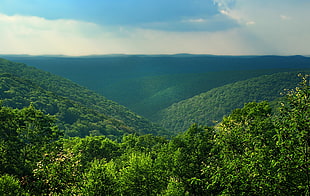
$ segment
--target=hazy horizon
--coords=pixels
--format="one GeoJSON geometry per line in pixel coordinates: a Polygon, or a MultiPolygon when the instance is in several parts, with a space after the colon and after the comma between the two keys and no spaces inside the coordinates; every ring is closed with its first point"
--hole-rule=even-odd
{"type": "Polygon", "coordinates": [[[91,0],[87,1],[77,0],[56,1],[16,0],[2,0],[0,10],[0,39],[1,45],[0,54],[5,55],[15,54],[28,55],[55,55],[78,56],[101,55],[157,55],[187,53],[191,54],[244,56],[253,55],[302,55],[306,56],[310,55],[310,28],[308,24],[310,1],[306,0],[262,0],[258,1],[234,0],[170,0],[144,1],[140,0],[108,1],[91,0]]]}
{"type": "Polygon", "coordinates": [[[178,56],[182,57],[191,56],[206,56],[213,57],[211,56],[218,57],[222,57],[220,56],[227,57],[252,57],[273,56],[286,57],[295,56],[310,57],[310,52],[309,55],[291,54],[282,55],[278,54],[252,54],[254,55],[248,54],[239,55],[219,54],[202,54],[186,53],[156,54],[141,54],[137,53],[137,54],[116,53],[110,53],[112,54],[95,54],[77,55],[73,55],[67,54],[69,55],[63,54],[0,54],[0,58],[12,56],[13,57],[49,57],[78,58],[80,57],[85,58],[108,57],[116,57],[137,56],[147,56],[154,57],[159,56],[157,57],[164,56],[174,56],[178,57],[178,56]]]}

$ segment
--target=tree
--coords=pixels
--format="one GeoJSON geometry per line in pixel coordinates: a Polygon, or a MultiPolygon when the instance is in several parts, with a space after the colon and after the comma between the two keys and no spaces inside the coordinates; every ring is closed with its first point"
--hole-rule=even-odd
{"type": "Polygon", "coordinates": [[[82,172],[79,155],[76,155],[69,151],[61,151],[59,152],[54,152],[44,155],[43,159],[37,163],[37,167],[33,170],[34,182],[34,187],[35,187],[33,191],[37,194],[39,193],[45,195],[57,194],[72,195],[79,193],[80,189],[78,185],[82,178],[81,176],[82,172]]]}
{"type": "Polygon", "coordinates": [[[15,196],[17,196],[28,195],[22,190],[21,185],[18,179],[13,176],[6,174],[1,176],[0,177],[0,195],[6,195],[11,196],[9,195],[15,196]]]}
{"type": "Polygon", "coordinates": [[[57,129],[54,125],[55,120],[52,116],[46,115],[41,111],[36,109],[31,105],[28,107],[20,110],[1,106],[0,111],[0,142],[1,154],[0,165],[1,167],[0,172],[22,176],[25,175],[30,174],[34,164],[38,161],[45,150],[62,135],[62,132],[57,129]]]}
{"type": "Polygon", "coordinates": [[[157,170],[156,165],[155,167],[154,161],[149,154],[141,153],[133,153],[124,156],[128,157],[128,161],[123,163],[124,165],[120,169],[118,175],[118,184],[117,195],[157,195],[161,192],[162,184],[162,178],[163,178],[157,170]]]}
{"type": "Polygon", "coordinates": [[[131,151],[132,152],[142,152],[156,154],[162,147],[163,146],[168,143],[168,140],[162,136],[155,136],[151,134],[149,134],[138,136],[135,134],[127,134],[129,135],[124,135],[122,139],[122,148],[127,152],[131,151]]]}
{"type": "Polygon", "coordinates": [[[272,169],[271,165],[275,159],[276,153],[274,150],[274,142],[273,138],[276,133],[272,118],[271,106],[266,102],[257,103],[254,102],[245,104],[243,108],[234,110],[229,116],[225,117],[218,127],[218,135],[216,139],[216,144],[219,154],[217,164],[213,168],[214,175],[211,177],[213,185],[217,185],[222,194],[236,194],[245,195],[247,194],[256,195],[273,194],[275,188],[273,185],[273,177],[276,171],[272,169]]]}
{"type": "Polygon", "coordinates": [[[95,195],[99,193],[105,195],[117,195],[117,191],[119,188],[117,185],[117,172],[115,164],[113,161],[108,162],[104,159],[99,160],[95,159],[91,164],[84,174],[83,181],[81,184],[82,188],[82,193],[86,195],[95,195]]]}
{"type": "Polygon", "coordinates": [[[93,160],[97,159],[99,160],[104,159],[108,161],[119,156],[120,152],[120,148],[118,143],[113,141],[108,138],[104,136],[88,136],[84,138],[70,138],[62,140],[63,145],[65,149],[70,149],[75,154],[80,154],[80,158],[82,166],[85,167],[92,163],[93,160]]]}
{"type": "Polygon", "coordinates": [[[283,103],[280,109],[280,113],[276,122],[277,126],[276,144],[279,150],[279,157],[275,165],[278,171],[277,182],[277,189],[282,193],[292,195],[309,195],[310,185],[310,118],[310,85],[309,75],[299,75],[302,79],[300,85],[287,93],[287,102],[283,103]]]}
{"type": "Polygon", "coordinates": [[[214,140],[215,133],[213,128],[207,127],[198,126],[197,124],[193,124],[185,133],[179,135],[172,140],[169,145],[172,155],[173,166],[171,166],[173,178],[179,179],[173,182],[181,181],[177,184],[182,184],[185,188],[184,190],[190,194],[195,195],[204,195],[213,194],[212,189],[211,191],[207,190],[207,186],[209,183],[209,179],[212,173],[206,172],[202,172],[202,169],[206,166],[212,165],[215,157],[213,150],[214,140]]]}

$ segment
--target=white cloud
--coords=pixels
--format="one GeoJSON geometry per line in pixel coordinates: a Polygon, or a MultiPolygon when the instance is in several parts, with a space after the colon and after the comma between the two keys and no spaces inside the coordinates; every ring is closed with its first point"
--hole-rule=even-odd
{"type": "Polygon", "coordinates": [[[132,31],[131,39],[124,39],[125,45],[132,47],[128,49],[134,53],[161,54],[185,53],[206,54],[234,55],[243,55],[264,54],[263,51],[258,50],[252,47],[249,39],[249,35],[243,32],[238,29],[231,29],[226,31],[214,32],[171,32],[151,30],[140,29],[136,29],[133,33],[132,31]]]}
{"type": "Polygon", "coordinates": [[[221,12],[224,16],[225,15],[229,16],[230,15],[228,11],[226,10],[220,10],[220,14],[221,12]]]}
{"type": "Polygon", "coordinates": [[[32,16],[23,16],[17,15],[11,16],[0,14],[0,40],[1,44],[0,53],[39,54],[64,54],[77,55],[89,53],[95,53],[99,48],[103,51],[112,47],[97,46],[96,40],[99,39],[103,42],[109,43],[109,39],[112,35],[108,31],[104,31],[101,27],[96,24],[72,20],[48,20],[43,18],[32,16]]]}
{"type": "Polygon", "coordinates": [[[291,17],[289,16],[284,15],[280,15],[280,18],[283,20],[291,20],[291,17]]]}
{"type": "Polygon", "coordinates": [[[222,14],[227,16],[236,21],[240,24],[240,31],[247,33],[248,35],[252,35],[251,43],[253,43],[252,47],[260,48],[260,47],[268,53],[275,54],[300,54],[309,55],[310,47],[310,36],[308,32],[310,32],[310,26],[306,25],[310,16],[310,1],[300,0],[296,1],[286,0],[262,0],[258,1],[240,0],[214,0],[222,14]]]}
{"type": "Polygon", "coordinates": [[[246,22],[246,25],[254,25],[255,23],[255,21],[250,21],[246,22]]]}
{"type": "Polygon", "coordinates": [[[186,23],[188,22],[191,23],[202,23],[206,22],[206,20],[202,18],[199,18],[195,19],[191,19],[181,21],[186,23]]]}
{"type": "Polygon", "coordinates": [[[177,31],[151,30],[146,27],[137,28],[125,26],[102,26],[97,24],[74,20],[50,20],[43,18],[32,16],[21,16],[19,15],[11,16],[0,14],[0,54],[56,54],[79,55],[115,53],[140,54],[154,54],[183,53],[245,55],[260,54],[279,54],[283,55],[296,54],[300,54],[309,55],[310,47],[310,27],[307,20],[310,18],[310,2],[306,1],[302,4],[290,4],[288,0],[276,0],[272,1],[268,0],[255,1],[243,0],[214,0],[218,5],[220,13],[213,17],[206,17],[188,18],[178,23],[188,23],[192,27],[196,27],[200,30],[195,32],[185,31],[181,32],[177,31]],[[227,26],[228,22],[234,21],[239,24],[232,27],[221,28],[223,23],[227,26]],[[219,29],[216,31],[207,31],[209,27],[213,29],[219,29]],[[279,8],[279,1],[281,5],[279,8]]]}
{"type": "Polygon", "coordinates": [[[237,0],[213,0],[214,4],[217,4],[220,9],[225,10],[229,10],[236,1],[237,0]]]}
{"type": "MultiPolygon", "coordinates": [[[[0,40],[1,44],[0,53],[5,54],[54,54],[77,55],[116,53],[126,53],[131,54],[135,53],[154,54],[179,53],[185,52],[192,53],[229,54],[243,54],[241,48],[244,47],[236,42],[241,39],[235,31],[230,30],[215,32],[169,32],[165,31],[129,28],[124,26],[112,28],[107,28],[96,24],[72,20],[48,20],[43,18],[31,16],[11,16],[0,14],[0,40]]],[[[207,22],[203,19],[197,18],[186,22],[199,23],[207,22]]]]}

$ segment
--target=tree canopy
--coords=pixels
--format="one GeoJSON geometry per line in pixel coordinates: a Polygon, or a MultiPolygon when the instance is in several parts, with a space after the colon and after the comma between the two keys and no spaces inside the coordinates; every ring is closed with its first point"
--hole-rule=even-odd
{"type": "Polygon", "coordinates": [[[0,162],[1,166],[0,179],[0,193],[11,195],[94,195],[98,194],[107,195],[309,195],[310,185],[309,171],[310,116],[310,90],[309,75],[303,75],[301,84],[294,89],[287,92],[277,111],[272,108],[269,102],[248,102],[241,108],[234,110],[215,126],[211,127],[194,124],[186,131],[170,139],[149,134],[140,136],[135,134],[123,135],[122,140],[118,142],[103,136],[97,136],[62,138],[62,132],[54,126],[54,118],[31,106],[21,109],[14,109],[2,106],[0,110],[1,123],[0,132],[0,162]]]}

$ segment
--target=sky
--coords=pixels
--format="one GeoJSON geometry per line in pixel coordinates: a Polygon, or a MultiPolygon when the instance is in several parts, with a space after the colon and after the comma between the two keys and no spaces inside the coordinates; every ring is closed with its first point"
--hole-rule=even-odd
{"type": "Polygon", "coordinates": [[[310,0],[305,0],[1,0],[0,7],[0,54],[61,55],[68,55],[72,56],[102,54],[174,54],[181,53],[227,55],[310,55],[310,0]]]}

